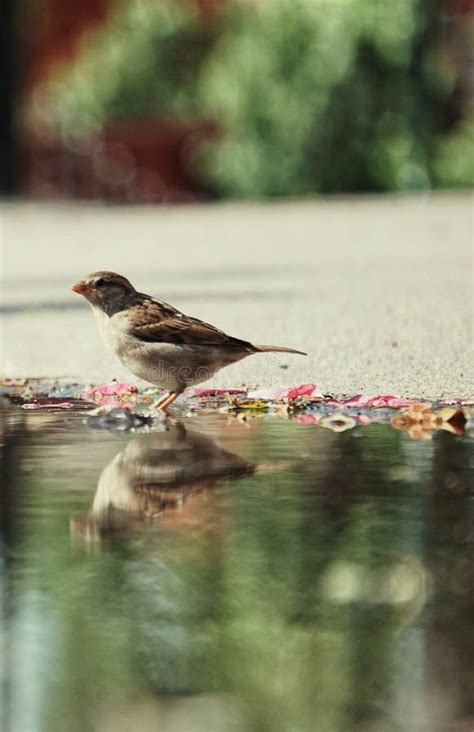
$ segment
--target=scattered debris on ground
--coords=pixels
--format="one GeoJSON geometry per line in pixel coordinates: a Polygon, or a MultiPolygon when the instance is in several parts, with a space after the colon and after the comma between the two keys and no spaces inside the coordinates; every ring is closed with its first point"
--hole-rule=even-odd
{"type": "MultiPolygon", "coordinates": [[[[183,410],[187,415],[208,410],[226,412],[244,419],[270,414],[283,416],[304,424],[313,424],[338,432],[373,423],[391,424],[394,428],[405,431],[414,439],[430,439],[435,430],[443,430],[459,435],[474,427],[474,402],[467,400],[436,400],[428,401],[398,397],[393,395],[344,395],[324,394],[312,383],[297,386],[267,389],[224,389],[198,388],[190,389],[176,401],[176,411],[183,410]]],[[[140,390],[133,384],[115,381],[101,385],[67,384],[40,379],[2,379],[0,383],[0,392],[23,410],[80,410],[87,413],[86,425],[93,428],[104,428],[123,431],[148,427],[158,416],[151,413],[150,406],[164,393],[153,387],[140,390]]]]}

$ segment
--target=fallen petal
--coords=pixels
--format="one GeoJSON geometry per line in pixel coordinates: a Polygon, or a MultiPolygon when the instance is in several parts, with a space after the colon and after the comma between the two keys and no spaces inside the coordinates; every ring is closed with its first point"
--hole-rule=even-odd
{"type": "Polygon", "coordinates": [[[248,398],[276,401],[286,398],[290,399],[294,399],[300,396],[322,396],[322,393],[320,392],[315,384],[304,384],[299,386],[289,387],[278,387],[267,389],[259,389],[248,392],[248,398]]]}
{"type": "Polygon", "coordinates": [[[320,392],[315,384],[304,384],[299,386],[289,389],[285,395],[288,399],[294,399],[300,396],[309,396],[307,397],[316,396],[322,396],[322,393],[320,392]]]}
{"type": "Polygon", "coordinates": [[[418,400],[397,397],[392,395],[372,395],[358,394],[343,400],[333,399],[328,401],[328,404],[337,406],[354,407],[385,407],[398,408],[414,404],[418,400]]]}
{"type": "Polygon", "coordinates": [[[136,385],[123,382],[113,382],[109,384],[92,386],[82,391],[80,398],[96,400],[108,396],[121,396],[135,394],[139,393],[136,385]]]}

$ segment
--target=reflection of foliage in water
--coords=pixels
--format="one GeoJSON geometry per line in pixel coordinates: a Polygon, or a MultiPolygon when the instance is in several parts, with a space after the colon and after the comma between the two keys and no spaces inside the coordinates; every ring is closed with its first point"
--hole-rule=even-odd
{"type": "MultiPolygon", "coordinates": [[[[54,628],[46,654],[43,728],[90,729],[104,709],[153,689],[165,695],[234,691],[244,703],[239,713],[244,730],[310,730],[318,721],[318,730],[367,729],[372,720],[393,718],[392,698],[397,672],[397,647],[416,622],[424,602],[424,583],[413,584],[413,576],[423,577],[423,563],[432,568],[434,582],[449,574],[454,552],[463,552],[446,534],[440,551],[433,555],[430,548],[448,528],[439,510],[431,532],[430,478],[432,445],[410,443],[406,435],[378,425],[337,435],[321,430],[282,424],[260,432],[253,443],[253,459],[273,462],[283,449],[291,459],[281,471],[257,474],[229,484],[215,498],[211,523],[187,532],[175,531],[170,523],[114,539],[95,554],[70,546],[69,519],[71,510],[85,512],[98,471],[83,471],[73,480],[68,459],[55,466],[56,447],[43,448],[34,474],[23,471],[16,487],[18,497],[15,596],[17,604],[27,603],[32,591],[41,593],[41,614],[54,628]]],[[[435,499],[445,505],[446,455],[452,480],[466,481],[468,445],[448,434],[435,441],[435,499]]],[[[465,595],[460,600],[449,584],[438,587],[440,605],[430,617],[443,610],[443,633],[452,638],[451,623],[460,642],[470,608],[465,595]]],[[[16,454],[26,470],[38,457],[27,442],[16,454]]],[[[455,500],[451,516],[460,519],[464,509],[455,500]]]]}
{"type": "MultiPolygon", "coordinates": [[[[474,539],[474,517],[472,507],[474,489],[473,472],[473,444],[452,438],[441,433],[435,440],[435,450],[432,469],[433,498],[426,526],[426,562],[433,576],[432,611],[429,616],[429,642],[428,657],[429,681],[442,690],[438,698],[433,700],[432,725],[449,726],[449,705],[454,699],[464,715],[472,715],[472,705],[470,701],[474,698],[474,636],[469,626],[474,615],[474,599],[472,589],[474,581],[474,558],[472,550],[474,539]],[[459,622],[459,617],[465,618],[465,622],[459,622]]],[[[472,717],[466,727],[472,726],[472,717]]]]}
{"type": "Polygon", "coordinates": [[[202,117],[217,120],[223,131],[222,138],[204,148],[197,163],[202,180],[218,195],[246,197],[341,191],[398,190],[425,188],[434,185],[468,186],[474,182],[470,151],[472,133],[468,110],[452,109],[458,96],[454,71],[436,46],[441,36],[441,20],[434,7],[419,0],[399,0],[395,3],[375,3],[371,0],[328,2],[312,0],[275,0],[265,3],[229,3],[212,20],[202,23],[188,5],[162,0],[158,2],[125,2],[105,29],[86,36],[78,62],[51,80],[38,107],[42,115],[48,107],[67,135],[95,131],[107,120],[141,116],[202,117]]]}

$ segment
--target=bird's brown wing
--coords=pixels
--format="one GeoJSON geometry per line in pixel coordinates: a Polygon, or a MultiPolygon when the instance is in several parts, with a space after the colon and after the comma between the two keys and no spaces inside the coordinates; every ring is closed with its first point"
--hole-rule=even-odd
{"type": "Polygon", "coordinates": [[[142,341],[148,342],[181,344],[207,346],[224,346],[232,348],[238,348],[252,352],[256,350],[254,346],[248,342],[230,336],[212,325],[193,317],[185,315],[166,303],[149,298],[133,306],[130,310],[130,319],[132,323],[131,334],[142,341]]]}

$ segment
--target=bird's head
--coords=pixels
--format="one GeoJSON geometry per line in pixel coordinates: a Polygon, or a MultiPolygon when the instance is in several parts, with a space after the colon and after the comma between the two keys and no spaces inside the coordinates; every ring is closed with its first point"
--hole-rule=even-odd
{"type": "Polygon", "coordinates": [[[110,316],[128,307],[132,304],[137,293],[132,284],[124,277],[116,273],[104,271],[100,271],[88,275],[71,288],[72,291],[85,297],[92,306],[101,310],[110,316]]]}

